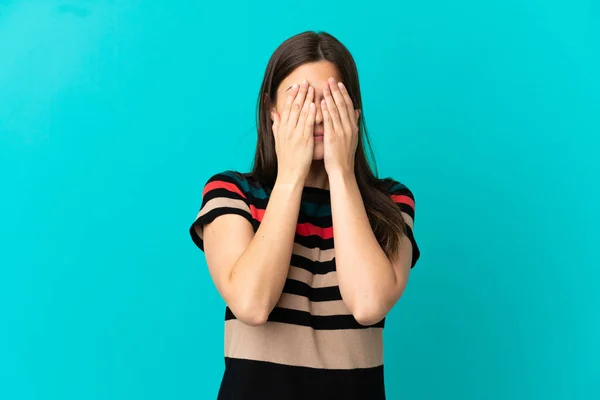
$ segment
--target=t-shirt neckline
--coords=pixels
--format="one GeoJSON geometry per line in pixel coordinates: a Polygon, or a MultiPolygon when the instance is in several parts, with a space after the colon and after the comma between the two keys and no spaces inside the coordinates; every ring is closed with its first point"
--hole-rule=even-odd
{"type": "Polygon", "coordinates": [[[304,186],[302,192],[302,201],[321,203],[330,203],[330,190],[316,187],[304,186]]]}

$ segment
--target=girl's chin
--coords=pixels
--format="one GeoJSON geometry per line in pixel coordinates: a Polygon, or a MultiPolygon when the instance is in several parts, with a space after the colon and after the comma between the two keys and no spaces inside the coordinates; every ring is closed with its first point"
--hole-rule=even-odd
{"type": "Polygon", "coordinates": [[[317,148],[315,148],[313,152],[313,160],[323,160],[324,156],[324,154],[322,150],[322,147],[321,149],[317,148]]]}

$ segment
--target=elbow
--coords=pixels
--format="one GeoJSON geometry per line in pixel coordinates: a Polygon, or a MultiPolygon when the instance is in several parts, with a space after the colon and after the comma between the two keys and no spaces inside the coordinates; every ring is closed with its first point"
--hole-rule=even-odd
{"type": "Polygon", "coordinates": [[[389,310],[382,298],[372,298],[364,298],[359,301],[355,301],[349,309],[351,312],[355,320],[362,326],[369,326],[374,325],[383,320],[389,310]]]}
{"type": "Polygon", "coordinates": [[[355,319],[360,325],[365,326],[369,326],[374,325],[378,323],[384,319],[386,315],[386,311],[379,307],[372,306],[368,307],[363,306],[354,311],[353,315],[355,319]]]}
{"type": "Polygon", "coordinates": [[[401,281],[397,281],[397,285],[387,290],[375,289],[371,291],[369,295],[362,299],[362,301],[355,302],[355,304],[351,311],[355,319],[360,325],[367,326],[375,325],[376,324],[383,320],[396,303],[401,297],[406,286],[406,281],[405,279],[401,281]]]}
{"type": "Polygon", "coordinates": [[[247,302],[246,304],[238,306],[235,311],[232,309],[233,313],[238,320],[247,325],[255,327],[263,325],[267,322],[270,312],[270,310],[266,307],[261,306],[255,303],[247,302]]]}
{"type": "Polygon", "coordinates": [[[382,321],[393,307],[397,300],[397,298],[377,296],[368,300],[364,299],[353,306],[351,312],[355,320],[362,326],[372,326],[382,321]]]}
{"type": "Polygon", "coordinates": [[[263,325],[267,322],[267,318],[265,318],[261,315],[259,314],[248,314],[238,318],[241,322],[249,326],[255,327],[263,325]]]}

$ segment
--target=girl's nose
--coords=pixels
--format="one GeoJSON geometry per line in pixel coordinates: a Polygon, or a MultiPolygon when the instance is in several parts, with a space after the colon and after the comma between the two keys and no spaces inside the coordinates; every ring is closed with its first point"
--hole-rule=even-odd
{"type": "Polygon", "coordinates": [[[323,122],[323,118],[322,111],[320,105],[320,101],[319,103],[315,102],[316,109],[315,124],[319,125],[320,124],[323,122]]]}

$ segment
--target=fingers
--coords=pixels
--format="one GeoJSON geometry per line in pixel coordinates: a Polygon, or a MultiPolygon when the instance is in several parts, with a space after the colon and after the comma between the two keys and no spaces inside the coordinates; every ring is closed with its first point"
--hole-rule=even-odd
{"type": "Polygon", "coordinates": [[[328,83],[330,87],[331,93],[335,103],[340,119],[342,127],[344,128],[346,132],[351,132],[353,125],[349,112],[353,110],[353,107],[348,108],[345,100],[343,95],[340,90],[339,86],[336,82],[334,78],[329,78],[328,83]]]}
{"type": "Polygon", "coordinates": [[[316,108],[315,104],[311,100],[309,107],[308,113],[304,126],[304,134],[309,137],[313,135],[314,130],[314,126],[316,115],[316,108]]]}
{"type": "Polygon", "coordinates": [[[286,123],[289,117],[291,106],[298,92],[299,86],[298,84],[294,84],[291,88],[288,93],[288,95],[282,109],[281,122],[286,123]]]}
{"type": "Polygon", "coordinates": [[[297,126],[299,129],[303,130],[309,113],[310,105],[313,101],[314,97],[314,89],[311,85],[310,87],[309,85],[307,94],[300,114],[298,119],[297,126]]]}
{"type": "Polygon", "coordinates": [[[329,115],[333,129],[338,131],[343,129],[342,122],[340,118],[340,112],[337,107],[334,99],[332,93],[329,82],[323,88],[323,96],[325,101],[326,107],[329,112],[329,115]]]}
{"type": "Polygon", "coordinates": [[[298,122],[299,117],[304,104],[305,99],[308,89],[308,84],[305,79],[300,86],[298,93],[291,106],[291,107],[288,119],[286,122],[287,124],[291,124],[294,128],[298,122]]]}
{"type": "Polygon", "coordinates": [[[325,135],[328,135],[333,129],[332,118],[329,111],[327,107],[327,103],[325,99],[321,99],[321,106],[323,118],[324,129],[325,135]]]}
{"type": "Polygon", "coordinates": [[[354,110],[353,103],[345,86],[342,82],[338,82],[337,85],[345,103],[348,117],[352,126],[356,125],[358,118],[358,110],[354,110]]]}

